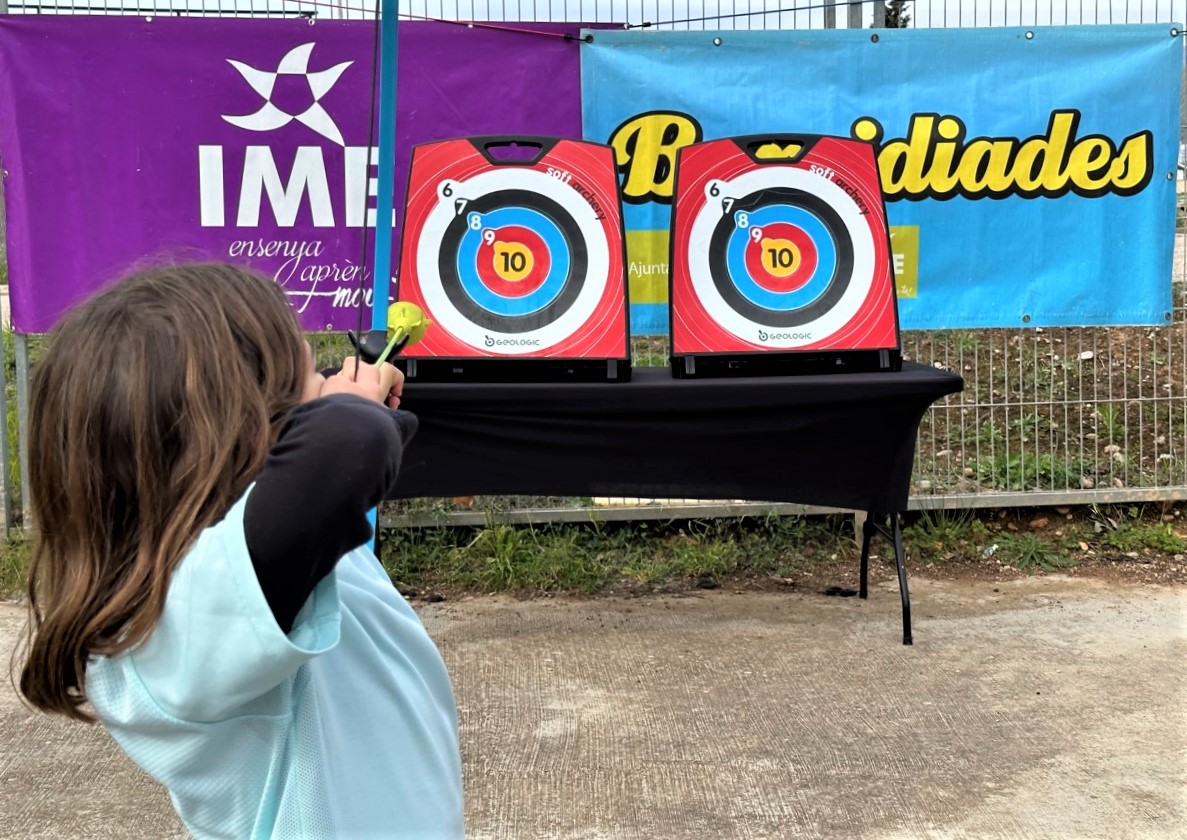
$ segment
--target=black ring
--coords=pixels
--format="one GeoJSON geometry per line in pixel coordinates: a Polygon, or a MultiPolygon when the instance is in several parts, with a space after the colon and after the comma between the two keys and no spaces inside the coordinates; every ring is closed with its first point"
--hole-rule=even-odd
{"type": "Polygon", "coordinates": [[[733,202],[719,221],[712,234],[708,254],[710,275],[719,293],[728,305],[744,317],[757,324],[774,328],[796,327],[815,321],[831,310],[844,294],[852,278],[854,259],[852,240],[842,219],[829,203],[820,197],[798,189],[786,187],[775,187],[759,190],[733,202]],[[813,213],[833,237],[837,256],[834,271],[823,293],[809,305],[787,311],[778,311],[759,306],[743,296],[734,283],[729,271],[727,258],[729,239],[735,230],[734,213],[738,211],[752,212],[770,204],[789,204],[813,213]]]}
{"type": "Polygon", "coordinates": [[[439,253],[439,269],[443,290],[448,298],[464,317],[490,331],[505,333],[523,333],[544,327],[561,317],[578,298],[587,275],[588,259],[584,239],[574,219],[560,204],[538,192],[511,189],[498,190],[468,201],[449,223],[443,233],[439,253]],[[493,313],[477,304],[465,291],[457,271],[457,255],[461,240],[468,228],[467,218],[473,211],[483,215],[508,207],[525,207],[548,217],[562,234],[569,251],[569,271],[561,291],[549,305],[538,311],[519,316],[509,316],[493,313]]]}

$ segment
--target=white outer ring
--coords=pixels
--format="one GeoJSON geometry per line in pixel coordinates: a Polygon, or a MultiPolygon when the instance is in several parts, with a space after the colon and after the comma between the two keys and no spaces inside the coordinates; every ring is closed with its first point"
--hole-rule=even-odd
{"type": "Polygon", "coordinates": [[[687,257],[693,287],[707,313],[731,334],[749,343],[777,349],[790,349],[821,341],[844,327],[862,308],[873,282],[874,270],[874,248],[870,228],[852,198],[829,179],[803,169],[780,167],[749,171],[732,180],[713,179],[706,187],[707,200],[691,226],[687,257]],[[714,231],[721,217],[721,200],[730,197],[739,199],[759,190],[777,187],[794,188],[821,198],[841,217],[853,245],[853,269],[848,288],[831,309],[814,320],[794,327],[776,328],[754,322],[735,310],[720,294],[712,279],[709,263],[709,245],[714,231]],[[810,335],[806,338],[759,338],[759,330],[777,335],[810,335]],[[722,192],[717,198],[708,197],[708,189],[715,184],[722,192]]]}
{"type": "Polygon", "coordinates": [[[420,288],[428,312],[443,328],[466,344],[487,353],[518,355],[539,353],[568,339],[585,324],[595,311],[608,281],[609,257],[605,234],[592,208],[578,192],[552,176],[534,170],[514,169],[495,169],[464,180],[448,179],[453,186],[453,195],[445,199],[437,187],[438,202],[426,219],[416,245],[416,262],[420,288]],[[454,306],[444,291],[439,269],[439,257],[445,231],[456,216],[454,201],[462,198],[473,200],[495,191],[512,189],[538,192],[555,201],[569,213],[585,240],[587,263],[585,281],[575,301],[562,316],[538,329],[525,332],[507,333],[491,330],[470,320],[454,306]],[[515,342],[493,347],[486,346],[487,337],[515,342]]]}

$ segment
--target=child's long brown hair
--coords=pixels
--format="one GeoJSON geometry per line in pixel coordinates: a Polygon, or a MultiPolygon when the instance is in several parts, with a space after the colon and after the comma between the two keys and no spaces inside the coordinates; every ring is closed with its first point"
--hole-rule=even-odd
{"type": "Polygon", "coordinates": [[[86,721],[84,679],[88,656],[115,654],[143,640],[160,619],[171,574],[200,530],[221,518],[259,472],[284,415],[298,403],[310,367],[299,326],[280,289],[272,281],[240,268],[219,264],[193,264],[144,271],[127,278],[74,309],[55,327],[47,353],[35,367],[31,391],[29,456],[30,502],[36,530],[28,582],[30,620],[19,689],[33,706],[86,721]]]}

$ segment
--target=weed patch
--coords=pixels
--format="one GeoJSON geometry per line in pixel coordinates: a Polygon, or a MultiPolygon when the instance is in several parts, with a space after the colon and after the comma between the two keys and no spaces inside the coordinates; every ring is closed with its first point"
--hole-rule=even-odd
{"type": "Polygon", "coordinates": [[[1122,522],[1114,529],[1106,532],[1104,541],[1106,545],[1122,553],[1146,550],[1169,554],[1179,554],[1187,550],[1187,543],[1173,531],[1169,524],[1157,524],[1137,522],[1122,522]]]}
{"type": "Polygon", "coordinates": [[[1002,534],[998,540],[999,549],[997,555],[1003,562],[1023,571],[1032,572],[1036,570],[1051,571],[1066,568],[1075,565],[1075,561],[1057,550],[1049,541],[1034,533],[1002,534]]]}
{"type": "Polygon", "coordinates": [[[22,531],[16,530],[9,532],[0,543],[0,599],[6,599],[18,596],[25,590],[30,544],[22,531]]]}
{"type": "Polygon", "coordinates": [[[6,417],[8,462],[2,467],[8,471],[8,487],[13,496],[11,500],[11,509],[20,510],[20,480],[19,443],[16,390],[16,370],[14,336],[12,330],[4,329],[2,338],[5,390],[4,398],[6,417]]]}
{"type": "Polygon", "coordinates": [[[903,530],[903,541],[908,553],[935,555],[947,559],[958,557],[965,559],[974,557],[979,551],[979,546],[984,545],[989,534],[988,529],[972,510],[953,510],[938,509],[920,511],[903,530]]]}
{"type": "Polygon", "coordinates": [[[997,489],[1011,491],[1018,491],[1038,489],[1057,489],[1079,485],[1080,479],[1083,474],[1082,465],[1079,459],[1066,459],[1048,454],[1037,455],[1029,451],[1011,453],[996,453],[980,459],[977,465],[977,473],[981,480],[997,489]]]}

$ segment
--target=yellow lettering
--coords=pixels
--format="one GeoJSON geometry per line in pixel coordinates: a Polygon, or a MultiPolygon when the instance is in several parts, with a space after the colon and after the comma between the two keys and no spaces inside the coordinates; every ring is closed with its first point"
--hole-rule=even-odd
{"type": "Polygon", "coordinates": [[[856,139],[879,146],[882,137],[883,131],[882,127],[878,121],[869,117],[861,117],[853,123],[850,130],[851,136],[856,139]]]}
{"type": "Polygon", "coordinates": [[[1054,112],[1049,123],[1047,135],[1030,138],[1023,142],[1014,163],[1014,180],[1021,192],[1050,194],[1060,192],[1068,180],[1065,165],[1068,143],[1078,120],[1078,114],[1074,112],[1054,112]]]}
{"type": "Polygon", "coordinates": [[[1150,160],[1153,139],[1151,132],[1143,132],[1126,139],[1117,158],[1112,165],[1111,174],[1114,186],[1125,195],[1141,189],[1148,182],[1151,172],[1150,160]]]}
{"type": "Polygon", "coordinates": [[[966,194],[986,193],[990,195],[1002,195],[1009,191],[1011,183],[1008,171],[1014,144],[1007,140],[992,140],[984,138],[979,138],[970,142],[966,147],[958,165],[959,183],[966,194]]]}
{"type": "Polygon", "coordinates": [[[955,117],[944,117],[936,126],[937,137],[929,170],[929,187],[932,192],[949,194],[953,193],[958,183],[958,167],[955,160],[959,155],[961,141],[964,134],[964,125],[955,117]]]}
{"type": "Polygon", "coordinates": [[[672,112],[655,112],[635,116],[625,122],[612,133],[608,144],[614,149],[617,164],[624,177],[621,189],[623,200],[632,203],[648,201],[670,202],[673,196],[676,153],[680,148],[698,142],[702,135],[700,125],[688,115],[672,112]]]}
{"type": "Polygon", "coordinates": [[[1091,137],[1080,140],[1073,149],[1069,158],[1069,168],[1071,177],[1076,186],[1083,190],[1094,193],[1106,189],[1110,178],[1111,145],[1106,139],[1099,137],[1091,137]]]}
{"type": "Polygon", "coordinates": [[[917,114],[912,117],[907,140],[896,140],[885,144],[877,156],[883,189],[888,197],[900,193],[905,193],[910,196],[918,196],[926,193],[927,189],[923,168],[931,143],[935,114],[917,114]]]}
{"type": "Polygon", "coordinates": [[[1001,198],[1011,195],[1055,198],[1070,192],[1091,198],[1110,192],[1128,196],[1143,190],[1152,176],[1153,134],[1148,130],[1126,137],[1118,150],[1108,138],[1097,135],[1075,138],[1082,117],[1077,110],[1052,111],[1045,133],[1022,139],[1014,137],[978,137],[965,142],[966,125],[956,116],[926,113],[912,114],[905,137],[883,141],[884,127],[870,116],[856,119],[849,130],[852,137],[875,145],[882,190],[887,200],[934,198],[942,200],[959,195],[969,198],[1001,198]]]}

